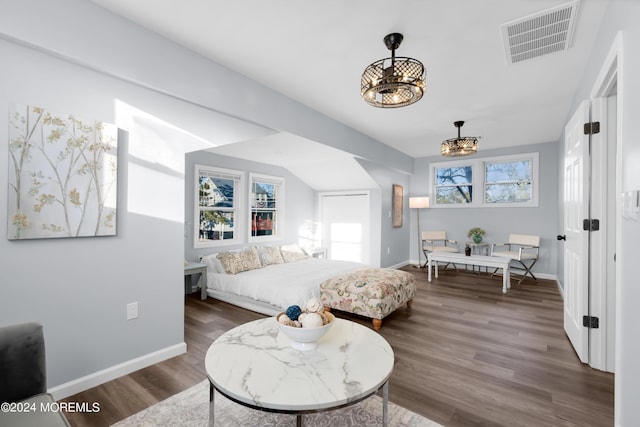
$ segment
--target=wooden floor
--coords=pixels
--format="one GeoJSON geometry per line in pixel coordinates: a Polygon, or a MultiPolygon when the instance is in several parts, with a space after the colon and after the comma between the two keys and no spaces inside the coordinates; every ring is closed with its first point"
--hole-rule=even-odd
{"type": "MultiPolygon", "coordinates": [[[[613,426],[614,375],[590,369],[580,363],[563,331],[562,301],[555,282],[542,280],[536,283],[528,279],[505,294],[501,294],[501,278],[450,270],[442,272],[432,283],[427,283],[425,271],[408,266],[404,270],[414,272],[419,288],[411,310],[403,307],[385,319],[380,332],[394,348],[396,360],[389,388],[389,397],[391,401],[446,426],[613,426]]],[[[206,349],[216,337],[235,326],[264,316],[210,298],[201,302],[197,293],[185,297],[185,338],[187,353],[65,399],[77,402],[100,402],[100,412],[89,414],[68,413],[68,418],[73,426],[107,426],[206,379],[203,362],[206,349]]],[[[335,312],[339,316],[371,326],[369,320],[335,312]]]]}

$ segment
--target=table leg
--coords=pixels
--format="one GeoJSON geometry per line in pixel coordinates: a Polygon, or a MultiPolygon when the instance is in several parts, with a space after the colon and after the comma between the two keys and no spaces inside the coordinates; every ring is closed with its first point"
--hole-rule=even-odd
{"type": "Polygon", "coordinates": [[[215,426],[214,425],[214,403],[215,405],[214,397],[215,391],[213,386],[210,382],[210,387],[209,394],[210,392],[209,401],[210,401],[209,408],[209,421],[208,425],[211,427],[215,426]]]}
{"type": "Polygon", "coordinates": [[[302,427],[302,414],[300,414],[296,416],[296,427],[302,427]]]}
{"type": "Polygon", "coordinates": [[[428,282],[431,282],[431,270],[432,264],[431,259],[428,259],[427,266],[428,264],[428,282]]]}
{"type": "Polygon", "coordinates": [[[383,386],[383,427],[387,427],[388,423],[388,380],[383,386]]]}
{"type": "Polygon", "coordinates": [[[507,280],[507,289],[510,289],[511,287],[510,280],[510,276],[509,265],[507,265],[507,267],[504,271],[505,276],[506,274],[507,280]]]}
{"type": "Polygon", "coordinates": [[[206,300],[208,295],[207,294],[207,281],[206,268],[201,274],[199,281],[201,289],[201,300],[206,300]]]}
{"type": "Polygon", "coordinates": [[[507,292],[508,284],[509,281],[508,266],[504,268],[503,269],[503,285],[502,292],[505,293],[507,292]]]}
{"type": "Polygon", "coordinates": [[[438,276],[438,261],[435,261],[434,272],[435,270],[435,277],[437,280],[438,276]]]}

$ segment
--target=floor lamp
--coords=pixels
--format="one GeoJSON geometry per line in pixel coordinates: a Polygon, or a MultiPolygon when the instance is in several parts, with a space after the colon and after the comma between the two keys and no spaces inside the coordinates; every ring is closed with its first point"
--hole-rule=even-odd
{"type": "Polygon", "coordinates": [[[419,217],[419,209],[429,208],[429,197],[409,197],[409,209],[416,209],[417,215],[418,242],[418,249],[419,247],[418,256],[418,265],[413,266],[417,268],[422,268],[421,260],[421,256],[420,254],[422,246],[421,241],[421,233],[419,217]]]}

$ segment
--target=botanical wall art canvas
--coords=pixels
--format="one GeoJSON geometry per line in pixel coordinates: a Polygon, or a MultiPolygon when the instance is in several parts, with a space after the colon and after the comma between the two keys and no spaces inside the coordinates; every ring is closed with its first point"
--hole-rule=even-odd
{"type": "Polygon", "coordinates": [[[107,236],[116,235],[117,173],[117,127],[113,124],[84,119],[68,114],[57,114],[35,106],[12,104],[10,108],[9,127],[9,144],[8,239],[13,240],[22,239],[107,236]]]}
{"type": "Polygon", "coordinates": [[[400,185],[395,185],[395,184],[391,187],[393,188],[392,203],[392,223],[393,227],[402,227],[403,207],[403,187],[400,185]]]}

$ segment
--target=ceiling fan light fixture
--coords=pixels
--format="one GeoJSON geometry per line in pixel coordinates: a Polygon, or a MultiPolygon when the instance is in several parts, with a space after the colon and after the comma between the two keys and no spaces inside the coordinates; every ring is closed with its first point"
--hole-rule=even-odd
{"type": "Polygon", "coordinates": [[[471,155],[477,153],[478,149],[478,142],[476,137],[460,137],[460,129],[464,123],[464,121],[457,121],[453,123],[458,129],[458,137],[445,140],[441,144],[441,154],[446,157],[454,157],[471,155]]]}
{"type": "Polygon", "coordinates": [[[407,57],[395,57],[395,51],[403,40],[403,35],[399,33],[391,33],[384,38],[384,42],[388,49],[392,51],[392,56],[377,61],[369,65],[364,71],[361,78],[361,96],[367,104],[381,108],[394,108],[406,106],[414,103],[421,99],[426,88],[426,74],[423,64],[418,60],[407,57]]]}

